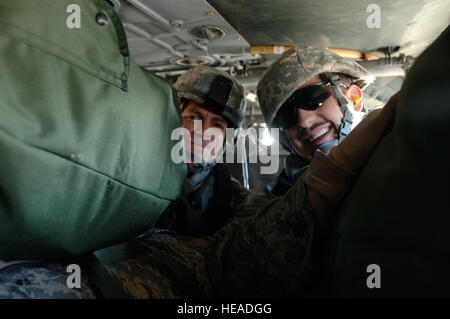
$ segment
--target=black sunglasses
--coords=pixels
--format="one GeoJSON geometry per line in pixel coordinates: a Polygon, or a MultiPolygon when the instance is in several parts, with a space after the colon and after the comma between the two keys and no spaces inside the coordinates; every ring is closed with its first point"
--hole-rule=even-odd
{"type": "Polygon", "coordinates": [[[273,127],[288,128],[297,125],[297,108],[299,108],[310,111],[316,110],[319,107],[330,97],[331,93],[330,82],[321,82],[319,83],[313,84],[300,90],[295,91],[281,107],[276,116],[273,122],[273,127]]]}

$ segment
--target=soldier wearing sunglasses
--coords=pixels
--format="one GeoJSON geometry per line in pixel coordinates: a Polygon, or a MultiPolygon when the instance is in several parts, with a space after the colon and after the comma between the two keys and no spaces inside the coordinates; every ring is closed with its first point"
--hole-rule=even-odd
{"type": "MultiPolygon", "coordinates": [[[[126,257],[108,266],[115,279],[119,279],[126,296],[142,298],[155,297],[161,297],[162,292],[171,297],[247,297],[270,298],[310,296],[320,280],[324,280],[324,272],[333,222],[342,199],[348,192],[375,148],[386,132],[393,117],[396,103],[394,98],[381,110],[371,112],[348,136],[352,122],[353,109],[361,108],[361,89],[353,83],[364,78],[366,72],[354,62],[345,60],[325,49],[311,49],[304,51],[288,51],[267,70],[259,85],[259,96],[262,109],[268,124],[273,127],[280,125],[283,145],[291,149],[295,162],[303,165],[292,180],[292,186],[281,196],[253,190],[246,202],[238,207],[233,215],[224,226],[207,239],[191,239],[174,234],[168,235],[149,233],[144,237],[128,243],[131,247],[164,243],[164,250],[151,249],[140,255],[126,257]],[[156,278],[153,266],[156,260],[159,264],[161,278],[156,278]],[[297,130],[299,135],[290,135],[290,129],[297,130]],[[305,112],[309,112],[306,118],[308,122],[303,122],[305,112]],[[147,289],[138,289],[143,284],[147,289]]],[[[119,251],[124,247],[116,246],[119,251]]]]}
{"type": "Polygon", "coordinates": [[[291,186],[297,173],[309,164],[314,154],[318,150],[328,154],[330,149],[340,143],[349,133],[353,126],[353,114],[363,110],[362,91],[361,87],[365,86],[366,71],[358,64],[352,60],[345,59],[325,48],[309,48],[300,50],[292,49],[284,53],[266,72],[258,85],[258,96],[262,111],[267,124],[271,127],[280,128],[280,144],[292,154],[285,159],[285,169],[281,174],[272,192],[277,195],[284,194],[291,186]]]}

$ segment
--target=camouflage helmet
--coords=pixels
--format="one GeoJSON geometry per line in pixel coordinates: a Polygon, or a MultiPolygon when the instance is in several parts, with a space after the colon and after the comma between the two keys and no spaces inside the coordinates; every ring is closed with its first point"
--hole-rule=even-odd
{"type": "Polygon", "coordinates": [[[260,106],[266,123],[270,125],[274,119],[278,111],[283,104],[299,87],[319,74],[328,73],[340,73],[348,75],[364,82],[367,75],[366,71],[356,62],[350,59],[346,59],[337,54],[325,47],[311,47],[302,49],[296,48],[291,49],[285,52],[276,60],[272,64],[265,72],[259,82],[257,88],[257,93],[260,106]]]}
{"type": "Polygon", "coordinates": [[[244,88],[230,75],[225,72],[218,70],[208,66],[200,65],[187,71],[179,77],[174,86],[178,91],[179,97],[188,99],[193,101],[224,117],[233,127],[240,127],[244,118],[246,105],[245,92],[244,88]]]}

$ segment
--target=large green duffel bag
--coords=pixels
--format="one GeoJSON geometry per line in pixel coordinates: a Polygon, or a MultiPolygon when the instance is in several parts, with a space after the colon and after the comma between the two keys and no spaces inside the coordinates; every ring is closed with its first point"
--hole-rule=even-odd
{"type": "Polygon", "coordinates": [[[129,55],[126,36],[118,16],[106,0],[1,0],[0,6],[0,259],[35,258],[43,259],[78,255],[136,236],[151,227],[166,207],[178,197],[185,174],[185,166],[173,164],[170,155],[174,142],[170,138],[172,130],[181,124],[176,95],[168,83],[140,69],[129,55]],[[76,16],[79,12],[80,28],[76,28],[76,16]]]}

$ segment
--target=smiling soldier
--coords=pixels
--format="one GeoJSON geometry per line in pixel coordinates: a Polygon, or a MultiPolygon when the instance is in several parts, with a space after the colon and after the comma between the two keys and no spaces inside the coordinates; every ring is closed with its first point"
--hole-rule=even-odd
{"type": "Polygon", "coordinates": [[[366,72],[359,64],[352,60],[343,58],[326,48],[308,48],[304,49],[292,49],[284,53],[264,74],[258,85],[258,96],[262,112],[269,127],[280,128],[281,145],[291,153],[285,160],[285,168],[280,175],[272,193],[276,195],[284,194],[290,187],[295,180],[294,176],[311,162],[312,157],[317,150],[328,153],[330,149],[342,141],[354,126],[354,115],[361,112],[363,108],[362,91],[361,87],[365,84],[366,72]]]}

